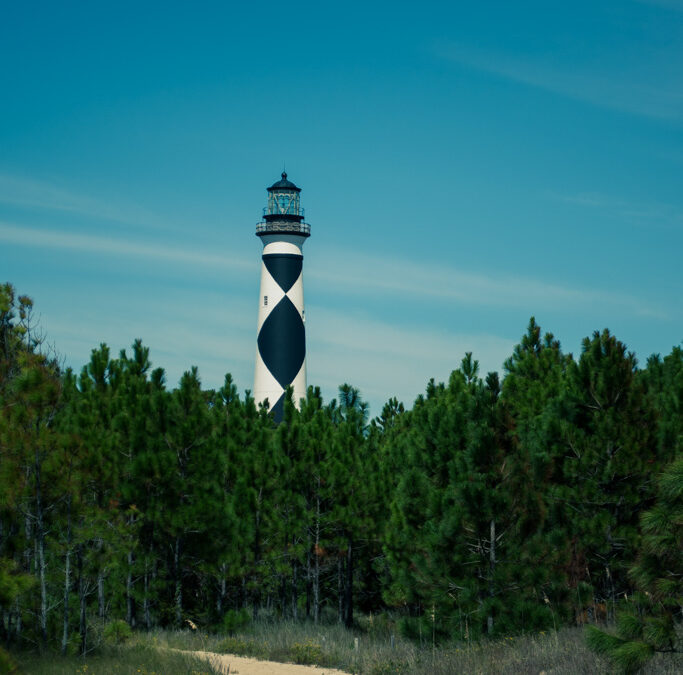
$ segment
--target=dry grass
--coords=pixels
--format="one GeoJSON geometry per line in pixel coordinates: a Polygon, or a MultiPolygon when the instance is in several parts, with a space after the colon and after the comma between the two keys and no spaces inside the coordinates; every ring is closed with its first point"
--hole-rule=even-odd
{"type": "MultiPolygon", "coordinates": [[[[528,675],[574,675],[578,673],[605,674],[612,672],[607,662],[601,660],[586,647],[581,628],[565,628],[555,632],[516,636],[473,644],[450,644],[433,649],[429,646],[421,646],[397,636],[391,642],[391,624],[374,628],[365,619],[357,630],[350,631],[339,625],[316,626],[306,623],[260,621],[232,637],[185,631],[181,632],[164,631],[142,638],[164,646],[235,654],[270,660],[321,665],[364,675],[383,675],[393,673],[444,675],[455,673],[528,675]],[[359,649],[355,651],[355,638],[358,638],[359,649]]],[[[644,675],[672,675],[683,672],[681,656],[658,655],[644,671],[644,675]]]]}
{"type": "MultiPolygon", "coordinates": [[[[581,628],[565,628],[555,632],[516,636],[473,644],[449,644],[433,649],[428,645],[419,646],[396,635],[392,643],[393,623],[361,619],[360,626],[352,632],[337,624],[317,627],[309,623],[259,621],[234,636],[214,635],[200,631],[157,631],[148,634],[136,633],[128,644],[84,660],[62,660],[64,668],[56,669],[60,659],[52,659],[41,667],[39,659],[21,659],[26,673],[148,673],[213,673],[207,662],[181,660],[174,664],[158,661],[177,657],[166,648],[234,654],[268,660],[318,665],[366,675],[387,675],[391,673],[442,675],[457,673],[516,675],[575,675],[585,673],[598,675],[611,673],[610,665],[601,660],[586,647],[581,628]],[[75,670],[85,664],[89,664],[87,670],[75,670]],[[356,637],[359,649],[355,649],[356,637]]],[[[683,672],[682,656],[658,655],[644,671],[644,675],[673,675],[683,672]]]]}
{"type": "Polygon", "coordinates": [[[138,644],[131,646],[108,647],[86,658],[75,656],[42,655],[25,653],[15,656],[20,668],[20,673],[35,675],[170,675],[214,675],[218,673],[205,661],[191,655],[161,651],[149,645],[138,644]]]}

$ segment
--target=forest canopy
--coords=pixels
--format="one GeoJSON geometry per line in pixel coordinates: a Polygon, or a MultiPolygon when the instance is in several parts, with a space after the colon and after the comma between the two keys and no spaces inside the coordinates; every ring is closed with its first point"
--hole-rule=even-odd
{"type": "Polygon", "coordinates": [[[196,367],[185,372],[176,388],[168,388],[163,370],[151,368],[150,349],[138,340],[116,356],[102,343],[79,372],[61,368],[33,319],[33,301],[7,284],[0,287],[0,639],[8,645],[48,645],[87,652],[93,626],[119,618],[138,630],[193,622],[211,629],[240,614],[354,624],[354,612],[395,612],[406,635],[417,635],[426,625],[441,638],[477,638],[636,615],[642,627],[606,641],[604,633],[594,636],[595,647],[604,651],[637,641],[653,651],[670,649],[681,617],[683,566],[682,543],[683,351],[676,345],[666,357],[653,356],[639,369],[635,356],[607,329],[585,338],[578,359],[563,352],[560,342],[532,319],[501,373],[480,373],[476,356],[468,352],[444,384],[430,380],[409,409],[392,397],[373,420],[358,389],[343,383],[337,399],[324,402],[317,386],[297,405],[289,397],[279,426],[248,394],[241,396],[228,373],[220,390],[204,389],[196,367]]]}

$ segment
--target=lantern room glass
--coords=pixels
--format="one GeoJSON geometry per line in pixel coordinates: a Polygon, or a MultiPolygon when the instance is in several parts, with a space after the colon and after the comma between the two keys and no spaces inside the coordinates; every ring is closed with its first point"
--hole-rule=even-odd
{"type": "Polygon", "coordinates": [[[300,200],[299,193],[294,191],[273,191],[268,194],[268,205],[266,210],[266,214],[271,215],[288,215],[299,216],[303,215],[300,206],[300,200]]]}

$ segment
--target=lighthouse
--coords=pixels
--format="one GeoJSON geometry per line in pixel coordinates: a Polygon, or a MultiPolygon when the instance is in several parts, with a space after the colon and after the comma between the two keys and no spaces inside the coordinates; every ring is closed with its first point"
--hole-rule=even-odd
{"type": "Polygon", "coordinates": [[[305,320],[303,286],[303,244],[310,235],[310,226],[303,222],[304,212],[300,203],[300,189],[283,172],[280,180],[267,188],[268,196],[262,222],[257,223],[256,232],[263,245],[259,301],[254,389],[254,397],[257,404],[267,400],[276,422],[282,421],[285,390],[289,385],[293,386],[293,398],[296,403],[306,395],[306,369],[305,320]]]}

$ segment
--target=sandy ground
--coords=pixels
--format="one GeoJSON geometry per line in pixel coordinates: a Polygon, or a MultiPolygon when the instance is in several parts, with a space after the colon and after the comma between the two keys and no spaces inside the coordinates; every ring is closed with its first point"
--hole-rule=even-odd
{"type": "Polygon", "coordinates": [[[221,654],[203,651],[189,652],[206,660],[224,675],[349,675],[342,671],[334,669],[285,663],[280,663],[236,656],[228,654],[221,654]]]}

